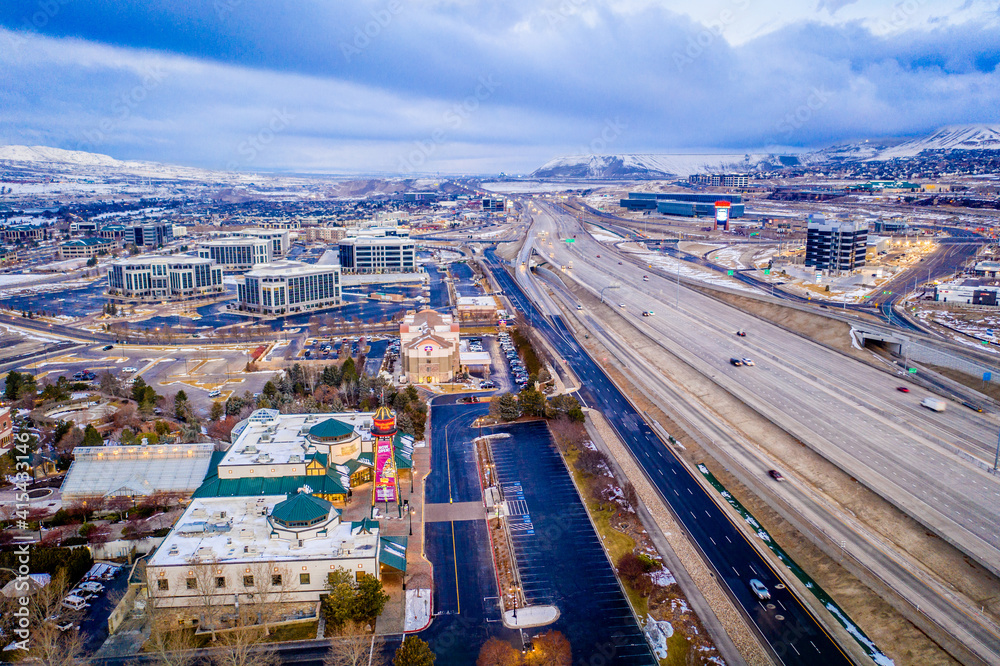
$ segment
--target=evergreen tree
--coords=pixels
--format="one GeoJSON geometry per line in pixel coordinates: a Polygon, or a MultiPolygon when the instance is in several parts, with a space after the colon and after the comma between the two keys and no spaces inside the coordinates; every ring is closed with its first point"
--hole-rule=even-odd
{"type": "Polygon", "coordinates": [[[381,581],[368,574],[363,574],[357,585],[357,590],[351,605],[351,614],[353,619],[358,622],[367,622],[374,625],[376,619],[382,612],[389,597],[384,591],[381,581]]]}
{"type": "Polygon", "coordinates": [[[92,424],[88,424],[84,431],[84,437],[81,445],[91,447],[98,446],[102,446],[104,442],[103,438],[92,424]]]}
{"type": "Polygon", "coordinates": [[[425,641],[415,636],[407,636],[404,640],[402,644],[397,650],[393,659],[393,666],[433,666],[436,656],[425,641]]]}

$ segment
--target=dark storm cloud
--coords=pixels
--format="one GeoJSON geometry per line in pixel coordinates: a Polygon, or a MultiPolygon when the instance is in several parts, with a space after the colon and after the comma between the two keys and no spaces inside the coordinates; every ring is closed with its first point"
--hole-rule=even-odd
{"type": "MultiPolygon", "coordinates": [[[[996,120],[1000,32],[988,21],[928,28],[911,26],[922,2],[891,7],[867,22],[795,22],[733,47],[725,33],[758,10],[742,0],[722,4],[718,14],[700,23],[655,5],[617,5],[587,0],[515,4],[387,0],[362,3],[301,2],[277,12],[274,4],[250,0],[215,0],[200,3],[55,0],[9,0],[0,7],[0,24],[11,47],[0,50],[0,102],[7,111],[0,139],[12,143],[35,141],[133,158],[160,159],[216,166],[234,162],[245,168],[350,168],[398,170],[416,150],[427,170],[487,164],[496,169],[527,169],[548,157],[599,145],[611,152],[810,146],[853,137],[929,131],[942,124],[996,120]],[[258,152],[239,150],[263,131],[275,134],[258,152]],[[276,115],[288,119],[273,133],[276,115]]],[[[828,0],[820,6],[833,14],[849,3],[828,0]]]]}

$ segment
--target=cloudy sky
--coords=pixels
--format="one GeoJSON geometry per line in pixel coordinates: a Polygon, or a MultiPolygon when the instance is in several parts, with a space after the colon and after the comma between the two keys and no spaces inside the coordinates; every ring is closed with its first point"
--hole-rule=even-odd
{"type": "Polygon", "coordinates": [[[742,152],[754,150],[796,150],[869,137],[924,134],[943,125],[1000,121],[1000,9],[997,1],[959,0],[700,0],[504,0],[406,0],[265,2],[257,0],[6,0],[0,4],[0,144],[42,145],[219,169],[407,173],[520,173],[559,155],[622,152],[742,152]]]}

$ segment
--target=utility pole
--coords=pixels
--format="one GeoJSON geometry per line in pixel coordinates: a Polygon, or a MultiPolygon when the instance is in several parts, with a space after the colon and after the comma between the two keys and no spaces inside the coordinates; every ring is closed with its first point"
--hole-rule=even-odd
{"type": "Polygon", "coordinates": [[[998,471],[998,463],[1000,463],[1000,434],[998,434],[998,442],[995,456],[994,467],[994,472],[998,471]]]}

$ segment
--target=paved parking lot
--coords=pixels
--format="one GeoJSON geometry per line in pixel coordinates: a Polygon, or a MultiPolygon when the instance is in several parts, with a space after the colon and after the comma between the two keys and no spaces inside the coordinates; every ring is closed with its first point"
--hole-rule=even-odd
{"type": "Polygon", "coordinates": [[[603,549],[544,422],[535,421],[496,427],[493,432],[508,432],[512,437],[493,440],[493,450],[498,476],[511,512],[511,536],[526,598],[529,604],[554,604],[561,611],[560,619],[551,627],[564,633],[573,646],[573,663],[590,663],[591,656],[603,655],[607,664],[657,664],[634,618],[603,549]]]}

